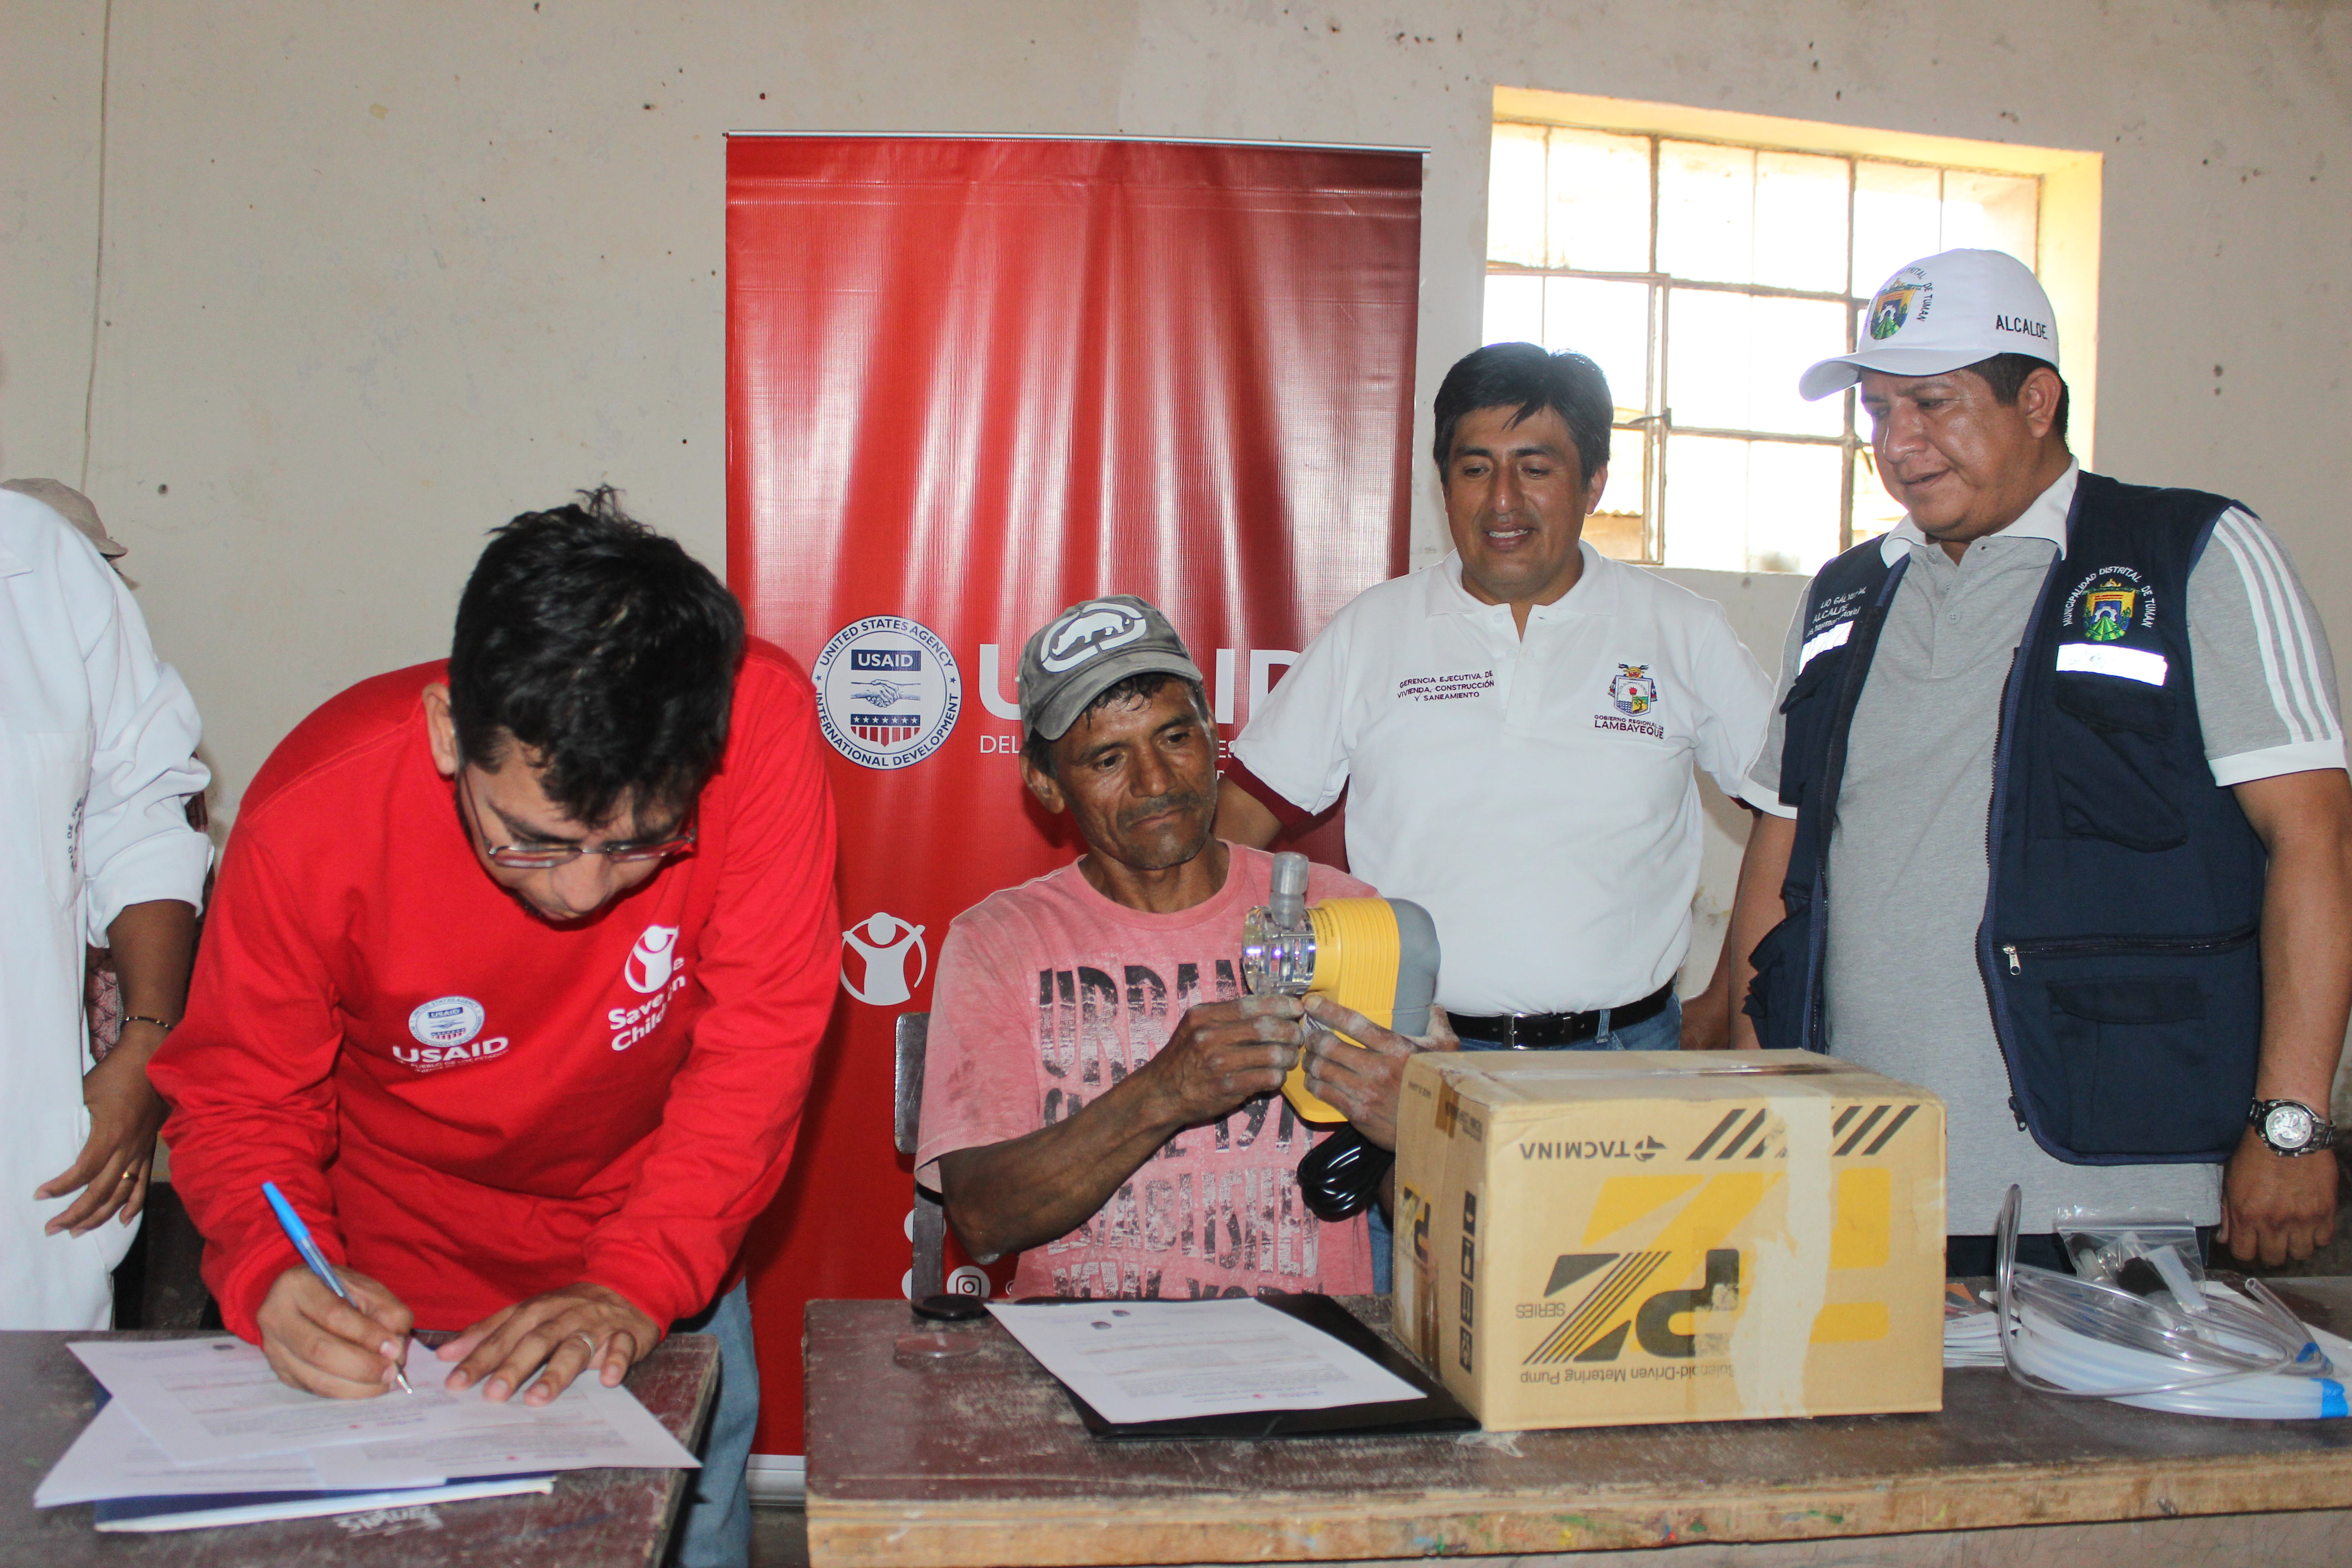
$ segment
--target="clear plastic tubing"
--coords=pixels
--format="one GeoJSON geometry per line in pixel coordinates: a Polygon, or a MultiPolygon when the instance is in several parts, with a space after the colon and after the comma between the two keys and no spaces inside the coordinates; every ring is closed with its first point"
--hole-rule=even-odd
{"type": "Polygon", "coordinates": [[[2242,1419],[2334,1418],[2348,1414],[2345,1387],[2307,1330],[2258,1279],[2247,1282],[2252,1300],[2210,1283],[2194,1312],[2177,1300],[2140,1297],[2111,1286],[2013,1262],[2019,1193],[2013,1187],[2001,1218],[1997,1306],[2005,1363],[2011,1378],[2038,1393],[2068,1397],[2102,1397],[2144,1408],[2242,1419]]]}

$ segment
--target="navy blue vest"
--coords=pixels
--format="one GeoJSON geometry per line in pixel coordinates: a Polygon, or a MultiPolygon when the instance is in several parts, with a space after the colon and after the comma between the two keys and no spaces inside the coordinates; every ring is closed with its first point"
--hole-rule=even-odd
{"type": "MultiPolygon", "coordinates": [[[[1976,953],[2019,1122],[2054,1158],[2084,1165],[2224,1161],[2237,1148],[2253,1091],[2263,1009],[2258,936],[2266,854],[2231,792],[2211,782],[2199,720],[2187,624],[2187,583],[2228,500],[2200,492],[2133,487],[2085,472],[2078,479],[2067,539],[2028,620],[2002,696],[1988,829],[1989,891],[1976,953]]],[[[1801,667],[1782,705],[1787,731],[1779,798],[1798,809],[1796,839],[1782,892],[1788,915],[1754,950],[1757,978],[1745,1005],[1766,1047],[1822,1049],[1829,845],[1853,716],[1908,557],[1889,568],[1875,540],[1840,555],[1818,574],[1808,597],[1801,667]]]]}

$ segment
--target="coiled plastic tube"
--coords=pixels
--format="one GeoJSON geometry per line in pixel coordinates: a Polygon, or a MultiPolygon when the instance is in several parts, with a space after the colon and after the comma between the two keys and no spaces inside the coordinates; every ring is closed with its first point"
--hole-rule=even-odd
{"type": "Polygon", "coordinates": [[[2259,1280],[2248,1280],[2245,1297],[2209,1280],[2198,1309],[2013,1261],[2020,1192],[2012,1186],[2001,1215],[1996,1289],[1997,1315],[2005,1365],[2011,1378],[2036,1392],[2065,1397],[2100,1397],[2154,1410],[2243,1419],[2327,1418],[2347,1415],[2346,1390],[2316,1337],[2259,1280]]]}

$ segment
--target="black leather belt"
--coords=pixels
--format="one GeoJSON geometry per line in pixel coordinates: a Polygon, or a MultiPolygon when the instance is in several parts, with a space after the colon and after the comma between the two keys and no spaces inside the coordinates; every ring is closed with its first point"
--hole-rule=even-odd
{"type": "Polygon", "coordinates": [[[1675,994],[1671,980],[1645,998],[1621,1006],[1576,1013],[1488,1016],[1447,1015],[1457,1036],[1513,1049],[1545,1049],[1567,1047],[1597,1037],[1605,1013],[1613,1032],[1634,1026],[1660,1015],[1675,994]]]}

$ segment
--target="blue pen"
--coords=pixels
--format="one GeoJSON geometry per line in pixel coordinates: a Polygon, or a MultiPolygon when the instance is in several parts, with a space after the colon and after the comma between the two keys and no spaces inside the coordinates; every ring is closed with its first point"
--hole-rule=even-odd
{"type": "MultiPolygon", "coordinates": [[[[261,1187],[286,1234],[308,1267],[341,1300],[358,1310],[358,1306],[331,1264],[321,1253],[300,1216],[272,1182],[265,1181],[261,1187]]],[[[394,1375],[403,1392],[415,1393],[403,1370],[395,1363],[394,1375]]]]}

